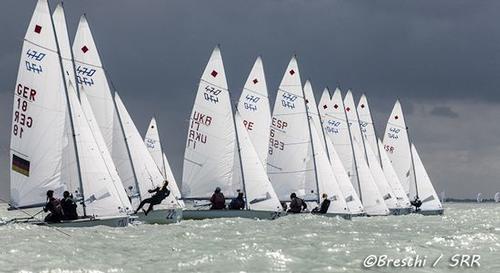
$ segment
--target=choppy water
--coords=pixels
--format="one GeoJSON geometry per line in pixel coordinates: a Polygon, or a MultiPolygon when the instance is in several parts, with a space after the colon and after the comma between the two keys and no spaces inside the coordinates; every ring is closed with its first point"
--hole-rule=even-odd
{"type": "MultiPolygon", "coordinates": [[[[481,272],[500,272],[500,204],[452,204],[446,203],[446,216],[422,216],[418,215],[366,218],[357,218],[350,221],[310,215],[295,215],[272,221],[258,221],[242,219],[225,219],[183,222],[175,225],[145,225],[116,228],[101,227],[76,229],[63,228],[71,237],[66,236],[48,227],[13,225],[0,227],[0,272],[36,271],[65,272],[260,272],[278,271],[289,272],[395,272],[402,270],[409,272],[453,272],[460,271],[481,272]],[[393,268],[367,269],[362,267],[363,260],[370,254],[385,254],[392,258],[427,256],[426,267],[397,269],[393,268]],[[449,259],[454,254],[480,254],[480,268],[466,270],[448,267],[449,259]],[[442,261],[433,269],[430,264],[443,253],[442,261]]],[[[13,217],[12,212],[6,212],[4,204],[0,209],[0,217],[13,217]]]]}

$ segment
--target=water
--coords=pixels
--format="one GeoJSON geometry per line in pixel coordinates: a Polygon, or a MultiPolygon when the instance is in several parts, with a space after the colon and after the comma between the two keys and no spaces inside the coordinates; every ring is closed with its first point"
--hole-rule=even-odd
{"type": "MultiPolygon", "coordinates": [[[[446,204],[445,216],[424,216],[416,215],[367,218],[356,218],[351,221],[310,215],[295,215],[272,221],[258,221],[242,219],[225,219],[183,222],[175,225],[145,225],[116,228],[101,227],[76,229],[64,228],[71,238],[48,227],[21,225],[0,226],[0,272],[32,271],[37,272],[241,272],[394,272],[401,270],[408,272],[500,272],[500,204],[446,204]],[[362,267],[363,260],[370,254],[385,254],[392,258],[427,256],[426,267],[397,269],[393,268],[367,269],[362,267]],[[480,268],[460,269],[448,267],[449,259],[454,254],[480,254],[480,268]],[[431,264],[442,253],[444,258],[432,269],[431,264]]],[[[4,204],[0,209],[0,217],[12,217],[12,212],[6,212],[4,204]]]]}

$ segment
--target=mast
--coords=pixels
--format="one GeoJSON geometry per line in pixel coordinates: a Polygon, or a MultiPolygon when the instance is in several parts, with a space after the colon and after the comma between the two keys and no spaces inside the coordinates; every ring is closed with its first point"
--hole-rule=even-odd
{"type": "Polygon", "coordinates": [[[350,128],[349,121],[347,117],[347,114],[345,109],[345,105],[343,100],[341,97],[341,101],[344,112],[344,115],[346,120],[349,136],[350,143],[353,156],[354,167],[356,172],[358,188],[359,190],[359,197],[361,202],[363,201],[362,197],[362,193],[359,175],[357,163],[354,149],[351,131],[350,128]]]}
{"type": "MultiPolygon", "coordinates": [[[[305,93],[302,87],[302,91],[304,99],[304,103],[306,111],[306,115],[308,123],[308,127],[309,131],[310,141],[312,149],[313,161],[315,178],[317,195],[317,201],[319,205],[321,201],[319,190],[319,184],[318,180],[316,159],[314,145],[313,141],[311,128],[310,121],[308,106],[307,107],[305,93]]],[[[317,105],[313,106],[316,107],[316,106],[317,105]]]]}
{"type": "MultiPolygon", "coordinates": [[[[246,209],[249,210],[250,210],[248,201],[246,188],[245,179],[241,154],[241,150],[239,140],[239,136],[237,130],[236,124],[236,120],[233,116],[233,125],[234,125],[236,141],[239,159],[241,174],[242,180],[243,190],[245,194],[245,201],[246,209]]],[[[240,114],[237,111],[239,110],[236,110],[236,113],[240,114]]],[[[245,129],[246,131],[246,126],[245,129]]]]}
{"type": "MultiPolygon", "coordinates": [[[[419,199],[418,189],[417,182],[417,176],[416,174],[414,161],[413,154],[411,147],[411,143],[409,131],[404,115],[402,115],[405,126],[405,129],[407,133],[408,137],[408,143],[410,150],[411,163],[413,172],[415,188],[416,199],[419,199]]],[[[401,108],[402,110],[402,107],[401,108]]]]}
{"type": "MultiPolygon", "coordinates": [[[[135,182],[135,186],[137,190],[137,192],[139,196],[139,200],[142,201],[142,196],[140,190],[136,173],[133,160],[132,159],[129,146],[128,140],[125,134],[121,117],[119,112],[117,109],[115,97],[113,95],[113,101],[114,109],[117,115],[120,126],[121,132],[124,138],[126,145],[127,154],[132,168],[132,172],[134,177],[135,182]]],[[[110,81],[113,88],[114,91],[115,89],[114,85],[112,81],[110,81]]]]}
{"type": "MultiPolygon", "coordinates": [[[[376,140],[375,138],[375,140],[377,144],[376,146],[377,146],[378,155],[379,159],[379,163],[381,166],[383,168],[380,148],[378,144],[377,130],[376,129],[373,117],[371,111],[369,111],[370,119],[372,121],[372,125],[374,132],[376,140]]],[[[368,105],[368,100],[366,98],[367,105],[368,105]]],[[[365,94],[365,99],[366,97],[366,95],[365,94]]],[[[359,119],[359,116],[358,117],[359,119]]]]}
{"type": "MultiPolygon", "coordinates": [[[[52,27],[54,32],[59,59],[61,73],[64,86],[65,92],[66,101],[69,113],[70,124],[76,159],[77,168],[79,184],[80,188],[80,192],[82,199],[82,207],[84,216],[87,216],[86,212],[85,197],[84,193],[82,177],[81,172],[81,167],[76,139],[75,129],[73,119],[71,104],[69,98],[68,90],[66,80],[64,73],[64,69],[62,61],[62,57],[55,27],[54,22],[52,16],[50,16],[52,27]]],[[[47,0],[47,4],[50,10],[50,5],[47,0]]],[[[71,57],[73,57],[73,54],[71,50],[71,57]]],[[[76,75],[74,71],[75,77],[76,80],[76,75]]],[[[79,83],[74,83],[77,85],[79,83]]],[[[74,67],[74,62],[73,65],[74,67]]]]}

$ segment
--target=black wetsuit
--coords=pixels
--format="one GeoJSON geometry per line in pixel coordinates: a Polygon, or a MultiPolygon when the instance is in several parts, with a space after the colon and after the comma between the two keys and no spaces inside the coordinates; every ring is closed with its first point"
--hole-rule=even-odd
{"type": "Polygon", "coordinates": [[[325,199],[321,204],[320,209],[316,208],[311,212],[321,214],[326,214],[330,205],[331,201],[329,199],[325,199]]]}
{"type": "Polygon", "coordinates": [[[303,199],[296,197],[294,198],[293,198],[290,204],[290,207],[288,211],[290,213],[299,213],[303,210],[307,209],[307,205],[304,201],[303,199]]]}
{"type": "Polygon", "coordinates": [[[45,218],[45,222],[51,223],[55,223],[60,222],[63,216],[62,208],[60,200],[53,197],[48,201],[43,209],[46,212],[50,212],[45,218]]]}
{"type": "Polygon", "coordinates": [[[413,201],[411,201],[411,205],[415,207],[415,211],[417,212],[420,211],[420,208],[422,204],[422,201],[419,199],[417,198],[413,201]]]}
{"type": "Polygon", "coordinates": [[[239,197],[232,199],[232,200],[229,205],[229,209],[232,210],[239,210],[244,209],[245,205],[245,203],[243,197],[239,197]]]}
{"type": "Polygon", "coordinates": [[[210,209],[213,210],[220,210],[225,209],[225,199],[224,195],[220,192],[215,192],[210,199],[211,205],[210,209]]]}
{"type": "Polygon", "coordinates": [[[148,208],[145,212],[146,216],[151,210],[152,212],[154,205],[157,205],[161,203],[164,199],[170,195],[170,191],[165,187],[159,188],[161,187],[156,188],[147,192],[151,193],[156,192],[154,195],[149,198],[143,200],[140,204],[136,211],[136,212],[142,208],[146,203],[150,204],[148,208]]]}
{"type": "Polygon", "coordinates": [[[73,220],[78,219],[77,209],[77,205],[74,201],[73,199],[68,197],[69,198],[64,198],[61,200],[61,204],[63,212],[63,219],[68,220],[73,220]]]}

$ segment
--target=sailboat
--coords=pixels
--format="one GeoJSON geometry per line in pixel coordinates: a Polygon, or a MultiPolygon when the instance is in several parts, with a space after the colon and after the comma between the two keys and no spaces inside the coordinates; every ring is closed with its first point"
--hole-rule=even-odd
{"type": "Polygon", "coordinates": [[[310,135],[309,161],[310,165],[315,171],[306,178],[306,184],[312,183],[316,185],[317,203],[320,204],[322,195],[325,194],[330,202],[330,206],[324,216],[339,216],[349,220],[352,217],[348,207],[346,199],[341,190],[331,166],[325,140],[325,138],[311,83],[307,80],[303,89],[308,119],[308,128],[310,135]]]}
{"type": "Polygon", "coordinates": [[[199,219],[229,217],[236,217],[266,219],[274,219],[284,214],[280,203],[269,181],[262,162],[255,149],[247,129],[248,123],[246,124],[238,111],[233,115],[223,62],[218,45],[213,51],[201,77],[190,119],[187,137],[183,168],[182,195],[187,207],[184,211],[184,219],[199,219]],[[245,201],[245,210],[209,210],[207,201],[217,186],[228,199],[234,198],[238,191],[243,192],[245,201]]]}
{"type": "Polygon", "coordinates": [[[441,203],[447,202],[446,201],[446,196],[445,191],[442,191],[440,194],[440,199],[441,203]]]}
{"type": "MultiPolygon", "coordinates": [[[[80,19],[73,46],[74,60],[78,85],[81,94],[85,94],[87,100],[93,113],[93,118],[98,128],[106,147],[111,156],[118,174],[130,200],[133,208],[137,207],[141,201],[151,196],[147,191],[163,185],[163,177],[147,149],[137,129],[120,98],[116,93],[114,98],[94,40],[86,17],[84,14],[80,19]]],[[[178,222],[182,217],[182,209],[172,194],[165,200],[152,212],[146,216],[143,212],[138,212],[138,220],[145,223],[167,223],[178,222]]]]}
{"type": "Polygon", "coordinates": [[[162,146],[159,135],[157,123],[155,118],[152,118],[148,127],[144,140],[146,146],[151,155],[165,180],[169,181],[169,184],[173,195],[181,207],[185,207],[184,203],[181,199],[181,194],[172,171],[162,146]]]}
{"type": "Polygon", "coordinates": [[[344,99],[344,110],[349,128],[353,150],[355,168],[360,188],[360,196],[368,216],[373,216],[388,215],[390,211],[387,205],[386,201],[390,200],[393,201],[393,195],[389,192],[384,192],[382,193],[380,189],[388,190],[387,186],[379,187],[379,184],[386,182],[381,180],[383,177],[378,173],[379,176],[374,177],[372,170],[373,164],[370,165],[366,150],[366,146],[359,125],[359,120],[353,98],[352,93],[349,89],[344,99]]]}
{"type": "Polygon", "coordinates": [[[409,201],[400,184],[399,180],[395,177],[391,176],[390,170],[387,171],[383,169],[382,161],[374,124],[366,95],[363,94],[360,99],[357,107],[357,111],[359,119],[359,125],[364,141],[364,146],[368,162],[370,169],[380,191],[384,198],[385,202],[392,214],[396,215],[407,214],[411,212],[411,206],[409,201]]]}
{"type": "MultiPolygon", "coordinates": [[[[57,197],[65,190],[72,192],[80,203],[80,214],[84,216],[76,220],[66,220],[50,225],[68,227],[80,227],[101,225],[116,226],[128,226],[130,204],[123,189],[108,170],[108,163],[99,146],[79,103],[75,83],[71,49],[69,44],[63,7],[59,3],[52,18],[47,0],[39,0],[37,4],[25,37],[18,75],[14,104],[10,154],[11,158],[11,209],[35,208],[45,205],[45,192],[53,189],[57,197]],[[75,168],[69,168],[65,160],[74,163],[75,168]]],[[[21,222],[37,224],[47,224],[31,217],[24,219],[14,219],[10,222],[21,222]]]]}
{"type": "Polygon", "coordinates": [[[310,148],[310,137],[307,112],[297,61],[294,55],[286,68],[278,90],[274,106],[269,139],[268,174],[281,202],[287,202],[291,201],[289,196],[293,193],[302,198],[307,202],[318,203],[317,183],[307,183],[307,177],[314,175],[315,169],[308,165],[309,152],[310,148]]]}
{"type": "Polygon", "coordinates": [[[387,124],[384,139],[384,148],[410,200],[420,200],[422,203],[421,207],[416,212],[426,215],[438,215],[443,214],[444,210],[435,190],[415,147],[410,142],[408,131],[401,106],[400,102],[396,101],[387,124]]]}
{"type": "Polygon", "coordinates": [[[332,125],[335,121],[328,118],[326,113],[330,111],[328,107],[330,103],[330,96],[328,88],[325,88],[318,105],[319,114],[325,137],[326,148],[328,153],[331,166],[341,190],[345,198],[351,216],[362,216],[366,215],[360,199],[350,180],[349,176],[340,157],[335,148],[330,137],[327,137],[327,129],[331,133],[333,129],[332,125]]]}
{"type": "Polygon", "coordinates": [[[483,202],[483,200],[482,193],[478,193],[476,199],[477,203],[479,203],[483,202]]]}
{"type": "Polygon", "coordinates": [[[496,203],[500,202],[500,192],[497,192],[494,196],[494,200],[496,203]]]}

